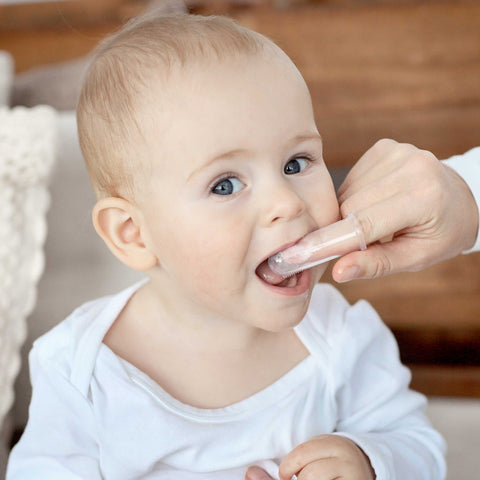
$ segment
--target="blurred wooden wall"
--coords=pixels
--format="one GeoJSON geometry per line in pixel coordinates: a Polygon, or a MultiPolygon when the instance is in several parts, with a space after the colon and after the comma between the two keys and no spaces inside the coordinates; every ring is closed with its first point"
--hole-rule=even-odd
{"type": "Polygon", "coordinates": [[[409,142],[433,151],[440,157],[446,157],[480,144],[480,3],[440,2],[391,3],[379,5],[372,2],[359,2],[355,5],[299,8],[294,12],[259,13],[247,12],[237,16],[241,22],[270,36],[283,46],[295,61],[306,78],[312,91],[319,127],[326,140],[326,152],[328,164],[346,166],[380,137],[389,137],[409,142]]]}

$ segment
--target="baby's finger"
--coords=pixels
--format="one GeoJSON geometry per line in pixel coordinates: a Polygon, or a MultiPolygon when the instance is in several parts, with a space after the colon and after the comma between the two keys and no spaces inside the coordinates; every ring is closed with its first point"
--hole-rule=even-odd
{"type": "Polygon", "coordinates": [[[341,470],[342,466],[340,460],[337,458],[324,458],[310,463],[303,468],[296,476],[298,480],[309,480],[313,479],[318,480],[332,480],[341,478],[341,470]]]}
{"type": "Polygon", "coordinates": [[[273,479],[266,471],[261,468],[256,466],[253,466],[248,468],[246,475],[245,480],[273,480],[273,479]]]}
{"type": "Polygon", "coordinates": [[[314,438],[306,442],[299,445],[286,456],[281,463],[279,469],[279,475],[282,480],[291,480],[292,476],[297,474],[309,464],[323,458],[328,458],[335,457],[337,452],[337,448],[341,446],[341,439],[333,435],[323,435],[314,438]]]}

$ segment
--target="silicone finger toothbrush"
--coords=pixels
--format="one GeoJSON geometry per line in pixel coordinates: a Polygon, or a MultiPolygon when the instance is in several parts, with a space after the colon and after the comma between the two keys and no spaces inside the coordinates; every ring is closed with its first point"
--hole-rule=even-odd
{"type": "Polygon", "coordinates": [[[294,245],[274,255],[268,259],[268,263],[273,272],[283,276],[287,277],[304,270],[339,257],[356,250],[366,250],[366,245],[363,233],[357,220],[354,214],[349,214],[345,219],[319,229],[307,235],[294,245]]]}

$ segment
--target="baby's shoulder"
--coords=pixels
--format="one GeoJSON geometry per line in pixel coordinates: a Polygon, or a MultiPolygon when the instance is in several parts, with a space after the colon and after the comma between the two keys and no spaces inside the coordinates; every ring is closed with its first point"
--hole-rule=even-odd
{"type": "Polygon", "coordinates": [[[364,352],[378,351],[380,345],[388,345],[391,351],[395,351],[391,333],[372,306],[366,300],[359,300],[352,306],[334,286],[327,284],[319,284],[314,290],[308,312],[304,319],[295,329],[297,334],[306,347],[317,360],[319,365],[326,367],[326,373],[334,371],[336,376],[330,378],[337,386],[345,379],[349,378],[350,372],[354,371],[359,362],[364,356],[364,352]]]}
{"type": "Polygon", "coordinates": [[[316,334],[324,339],[328,339],[336,336],[340,334],[344,334],[346,330],[352,330],[369,328],[382,322],[372,306],[366,300],[360,300],[353,304],[350,304],[340,291],[332,285],[327,283],[320,283],[315,287],[313,291],[309,308],[307,314],[299,327],[307,329],[312,333],[316,334]]]}
{"type": "Polygon", "coordinates": [[[43,366],[58,369],[65,377],[70,377],[76,360],[83,350],[90,350],[95,344],[99,345],[103,339],[98,323],[113,297],[107,296],[90,301],[83,304],[72,312],[69,316],[34,342],[30,358],[43,366]]]}
{"type": "Polygon", "coordinates": [[[127,288],[116,294],[103,297],[85,303],[79,307],[63,321],[51,330],[35,341],[30,357],[37,362],[44,363],[61,371],[67,376],[75,375],[75,371],[83,371],[83,378],[93,366],[99,349],[107,332],[131,297],[146,281],[141,281],[127,288]]]}

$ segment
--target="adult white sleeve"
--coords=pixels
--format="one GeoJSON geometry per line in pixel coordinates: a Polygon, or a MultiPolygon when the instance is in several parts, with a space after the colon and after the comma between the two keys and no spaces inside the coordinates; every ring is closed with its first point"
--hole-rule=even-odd
{"type": "Polygon", "coordinates": [[[11,453],[7,469],[7,480],[99,480],[103,478],[100,472],[98,446],[95,439],[95,420],[89,401],[72,384],[65,373],[60,371],[57,365],[53,365],[48,359],[41,359],[34,347],[30,355],[30,368],[33,391],[27,427],[22,437],[11,453]]]}
{"type": "MultiPolygon", "coordinates": [[[[462,155],[455,156],[442,162],[457,172],[468,185],[475,199],[479,211],[480,213],[480,147],[476,147],[462,155]]],[[[475,245],[469,250],[462,253],[467,253],[480,251],[480,220],[475,245]]]]}
{"type": "Polygon", "coordinates": [[[339,419],[336,433],[349,438],[359,445],[369,458],[378,480],[443,480],[447,471],[444,458],[445,446],[442,436],[433,429],[424,413],[426,401],[424,396],[408,388],[411,376],[409,370],[401,364],[397,345],[392,333],[383,323],[373,308],[366,301],[361,301],[346,311],[343,329],[337,335],[337,345],[333,345],[334,361],[339,372],[336,385],[339,419]]]}

